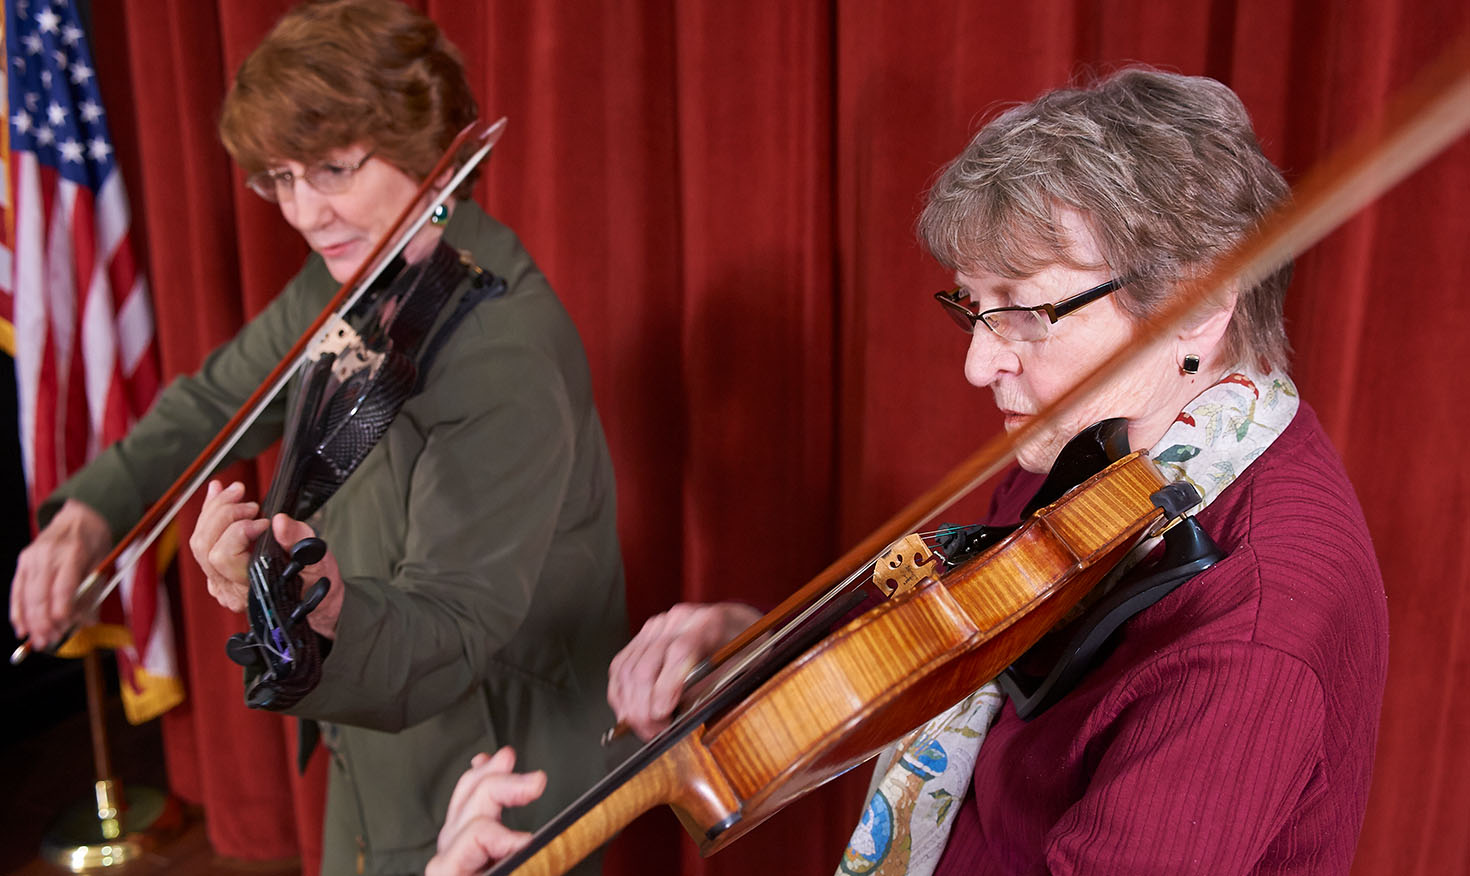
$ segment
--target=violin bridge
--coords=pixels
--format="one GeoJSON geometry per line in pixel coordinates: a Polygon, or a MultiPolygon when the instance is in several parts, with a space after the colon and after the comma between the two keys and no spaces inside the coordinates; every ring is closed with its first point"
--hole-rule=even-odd
{"type": "Polygon", "coordinates": [[[911,589],[925,578],[938,578],[941,570],[939,557],[930,551],[919,534],[910,534],[890,545],[874,564],[873,583],[888,597],[901,594],[911,589]]]}
{"type": "Polygon", "coordinates": [[[333,374],[339,382],[345,382],[353,375],[365,369],[375,374],[385,355],[368,349],[357,332],[345,320],[334,314],[307,346],[306,356],[309,361],[318,361],[323,355],[330,354],[335,356],[332,367],[333,374]]]}

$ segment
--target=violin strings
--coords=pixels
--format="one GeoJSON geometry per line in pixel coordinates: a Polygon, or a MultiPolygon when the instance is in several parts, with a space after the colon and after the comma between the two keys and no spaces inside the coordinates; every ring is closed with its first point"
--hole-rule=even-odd
{"type": "Polygon", "coordinates": [[[714,670],[724,675],[685,709],[686,713],[694,711],[746,675],[747,671],[760,663],[780,643],[803,623],[839,596],[850,591],[854,581],[871,575],[874,561],[870,561],[852,572],[802,610],[791,617],[759,643],[750,646],[736,657],[725,667],[718,667],[714,670]]]}
{"type": "MultiPolygon", "coordinates": [[[[701,703],[743,673],[745,669],[766,655],[775,644],[836,598],[850,591],[857,580],[871,578],[881,554],[856,569],[831,588],[827,592],[785,623],[761,644],[748,649],[746,656],[731,669],[726,680],[696,702],[701,703]]],[[[940,548],[941,537],[955,531],[960,527],[946,525],[935,529],[918,531],[912,534],[919,536],[925,545],[935,552],[943,562],[948,562],[948,558],[940,548]]]]}
{"type": "MultiPolygon", "coordinates": [[[[731,661],[728,667],[716,667],[713,672],[723,672],[723,676],[711,684],[710,688],[692,701],[681,713],[686,716],[693,714],[746,675],[748,671],[763,661],[777,645],[795,632],[804,623],[838,597],[851,591],[859,580],[869,580],[873,578],[877,564],[888,551],[890,546],[843,578],[821,596],[785,622],[758,644],[753,644],[731,661]]],[[[958,531],[961,527],[948,525],[913,533],[940,559],[942,569],[949,564],[948,556],[940,547],[941,537],[958,531]]],[[[682,725],[677,716],[664,733],[676,732],[682,725]]]]}
{"type": "MultiPolygon", "coordinates": [[[[266,571],[264,557],[258,557],[251,561],[258,574],[249,576],[251,591],[266,618],[266,625],[268,632],[283,629],[278,613],[264,583],[266,571]]],[[[289,660],[289,656],[283,651],[275,646],[269,635],[258,641],[257,646],[284,661],[289,660]]]]}
{"type": "MultiPolygon", "coordinates": [[[[693,701],[685,711],[692,712],[745,675],[747,671],[762,661],[784,639],[837,598],[851,591],[857,581],[871,578],[881,554],[854,570],[832,587],[827,592],[790,618],[758,644],[750,646],[726,669],[717,668],[713,671],[723,671],[723,677],[708,690],[693,701]]],[[[947,559],[938,547],[939,536],[956,529],[950,526],[914,533],[946,563],[947,559]]]]}

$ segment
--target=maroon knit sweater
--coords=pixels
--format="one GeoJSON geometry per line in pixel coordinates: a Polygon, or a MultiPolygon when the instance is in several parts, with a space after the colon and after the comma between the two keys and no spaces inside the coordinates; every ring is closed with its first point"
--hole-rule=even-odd
{"type": "MultiPolygon", "coordinates": [[[[1291,425],[1198,519],[1229,556],[1126,624],[1118,648],[1071,693],[1031,722],[1021,722],[1008,702],[981,749],[973,780],[937,871],[942,876],[957,874],[1347,874],[1365,811],[1387,661],[1387,616],[1383,585],[1361,510],[1338,457],[1310,408],[1303,403],[1291,425]]],[[[1004,483],[994,505],[996,520],[1013,519],[1038,482],[1022,475],[1004,483]]]]}

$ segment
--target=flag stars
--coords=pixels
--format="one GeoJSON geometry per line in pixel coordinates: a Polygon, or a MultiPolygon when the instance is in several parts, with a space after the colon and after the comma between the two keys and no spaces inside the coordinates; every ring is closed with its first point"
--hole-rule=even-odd
{"type": "Polygon", "coordinates": [[[44,9],[36,15],[36,20],[41,33],[59,33],[60,17],[49,7],[44,9]]]}
{"type": "Polygon", "coordinates": [[[9,72],[14,90],[12,105],[0,118],[9,125],[17,148],[32,150],[39,162],[79,184],[94,185],[98,176],[110,173],[117,155],[106,134],[106,114],[96,92],[97,73],[87,52],[87,34],[75,19],[69,0],[30,0],[31,13],[23,11],[24,0],[4,0],[14,26],[12,63],[0,68],[0,77],[9,72]]]}

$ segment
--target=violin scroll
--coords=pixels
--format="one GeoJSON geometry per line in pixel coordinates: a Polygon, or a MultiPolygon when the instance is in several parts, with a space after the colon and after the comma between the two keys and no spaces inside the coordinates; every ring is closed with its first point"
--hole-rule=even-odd
{"type": "Polygon", "coordinates": [[[247,669],[246,704],[254,708],[282,709],[292,705],[314,686],[320,665],[320,646],[316,634],[304,624],[312,610],[318,606],[330,588],[330,580],[321,578],[303,590],[300,574],[305,567],[321,561],[326,553],[326,542],[313,536],[294,543],[288,557],[269,531],[258,540],[248,572],[250,580],[250,631],[233,635],[227,641],[226,652],[230,659],[247,669]],[[274,607],[284,604],[294,605],[283,622],[274,607]]]}

